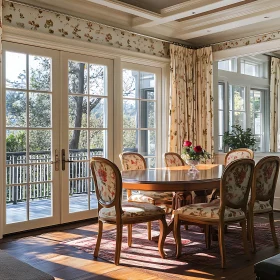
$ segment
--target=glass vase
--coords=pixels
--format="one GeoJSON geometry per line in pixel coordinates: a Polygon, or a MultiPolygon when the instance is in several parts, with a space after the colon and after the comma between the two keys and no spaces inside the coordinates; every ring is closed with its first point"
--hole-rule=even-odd
{"type": "Polygon", "coordinates": [[[187,159],[186,162],[191,167],[188,172],[191,173],[195,173],[199,172],[197,168],[195,167],[201,162],[198,160],[187,159]]]}

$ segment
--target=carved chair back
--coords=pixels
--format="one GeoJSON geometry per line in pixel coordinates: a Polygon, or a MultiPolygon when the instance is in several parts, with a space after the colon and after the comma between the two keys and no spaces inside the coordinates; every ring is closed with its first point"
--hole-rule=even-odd
{"type": "Polygon", "coordinates": [[[244,158],[253,159],[254,157],[254,152],[252,150],[245,148],[239,148],[241,149],[237,149],[229,151],[226,155],[225,160],[225,166],[226,166],[233,161],[244,158]]]}
{"type": "Polygon", "coordinates": [[[121,206],[122,182],[121,174],[118,168],[114,163],[107,159],[100,157],[92,157],[91,160],[91,168],[95,186],[98,203],[98,207],[99,211],[102,207],[108,208],[111,207],[115,207],[116,215],[117,219],[120,219],[122,211],[121,206]]]}
{"type": "Polygon", "coordinates": [[[124,152],[119,155],[123,171],[132,170],[142,170],[147,168],[145,159],[144,158],[141,154],[134,152],[124,152]]]}
{"type": "Polygon", "coordinates": [[[268,156],[261,159],[257,164],[254,171],[253,181],[252,186],[251,203],[255,203],[255,200],[262,201],[270,201],[270,205],[273,207],[274,196],[279,172],[280,158],[276,156],[268,156]]]}
{"type": "Polygon", "coordinates": [[[178,153],[172,152],[167,152],[169,153],[165,153],[164,156],[165,166],[168,167],[179,166],[183,166],[185,165],[184,161],[178,153]]]}
{"type": "Polygon", "coordinates": [[[225,207],[229,207],[235,209],[241,209],[246,214],[249,192],[251,187],[254,169],[255,162],[251,159],[240,159],[232,162],[226,167],[224,171],[221,179],[220,192],[220,208],[221,216],[224,216],[225,207]]]}

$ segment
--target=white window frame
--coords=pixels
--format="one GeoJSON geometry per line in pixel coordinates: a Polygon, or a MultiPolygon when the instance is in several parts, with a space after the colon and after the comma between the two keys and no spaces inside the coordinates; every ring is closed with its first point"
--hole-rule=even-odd
{"type": "MultiPolygon", "coordinates": [[[[164,107],[165,102],[165,98],[164,95],[160,94],[162,91],[162,70],[161,68],[144,65],[137,64],[131,63],[122,63],[122,71],[125,69],[138,71],[140,72],[144,72],[151,73],[155,74],[155,85],[156,107],[156,130],[155,128],[156,134],[156,151],[155,155],[156,161],[155,160],[156,167],[161,167],[162,165],[162,153],[166,151],[166,143],[164,143],[163,139],[165,138],[162,133],[164,133],[162,126],[164,123],[162,116],[163,111],[165,111],[165,105],[164,107]]],[[[122,121],[121,132],[123,131],[123,123],[122,121]]],[[[123,150],[123,146],[122,144],[121,151],[123,150]]],[[[121,112],[123,112],[123,108],[122,107],[121,112]]],[[[143,156],[146,158],[148,157],[143,156]]],[[[122,100],[123,102],[123,97],[122,100]]]]}

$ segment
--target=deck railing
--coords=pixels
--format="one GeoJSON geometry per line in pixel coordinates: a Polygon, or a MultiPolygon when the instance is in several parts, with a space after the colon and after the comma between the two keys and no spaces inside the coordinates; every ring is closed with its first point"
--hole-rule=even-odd
{"type": "MultiPolygon", "coordinates": [[[[26,200],[28,191],[27,188],[29,188],[29,199],[48,198],[51,196],[52,187],[51,183],[52,179],[52,172],[51,155],[50,151],[29,152],[29,164],[27,165],[26,152],[6,152],[6,182],[7,186],[6,195],[6,203],[12,203],[16,204],[17,202],[26,200]]],[[[87,179],[90,177],[89,170],[89,163],[87,149],[69,150],[69,160],[75,161],[70,163],[69,164],[69,195],[87,193],[90,186],[90,193],[95,192],[93,181],[87,179]]],[[[90,157],[95,156],[103,156],[103,148],[90,149],[90,157]]]]}

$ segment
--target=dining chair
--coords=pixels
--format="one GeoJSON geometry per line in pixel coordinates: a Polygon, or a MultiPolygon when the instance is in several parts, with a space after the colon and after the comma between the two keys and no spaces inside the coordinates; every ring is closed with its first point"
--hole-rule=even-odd
{"type": "Polygon", "coordinates": [[[95,186],[96,194],[98,202],[98,234],[96,246],[94,252],[94,257],[97,258],[98,256],[103,230],[103,223],[107,223],[116,225],[116,232],[115,264],[118,265],[120,260],[120,254],[121,250],[123,225],[128,225],[128,246],[131,247],[132,243],[132,225],[138,223],[149,222],[158,220],[160,225],[160,234],[158,242],[158,249],[162,258],[166,257],[163,250],[164,241],[166,234],[167,226],[165,218],[165,211],[159,207],[149,203],[128,202],[122,203],[122,181],[121,174],[117,166],[112,162],[104,158],[98,157],[93,157],[91,160],[91,168],[95,186]]]}
{"type": "Polygon", "coordinates": [[[260,214],[268,214],[270,223],[271,232],[275,248],[279,248],[277,237],[275,231],[274,219],[273,210],[274,197],[279,171],[280,160],[278,156],[268,156],[261,159],[255,166],[253,179],[252,186],[251,195],[248,207],[248,234],[250,237],[251,243],[253,248],[253,252],[256,252],[256,247],[254,235],[254,216],[260,214]]]}
{"type": "MultiPolygon", "coordinates": [[[[181,156],[177,153],[173,152],[168,152],[164,154],[164,158],[165,166],[168,167],[185,166],[185,163],[181,156]]],[[[187,192],[177,192],[174,198],[175,199],[174,204],[175,202],[174,208],[182,207],[183,206],[192,203],[194,194],[191,192],[185,191],[187,192]]]]}
{"type": "Polygon", "coordinates": [[[252,181],[252,177],[254,169],[254,161],[251,159],[240,159],[229,164],[225,169],[221,178],[220,187],[220,199],[209,203],[201,203],[188,205],[180,208],[174,211],[174,234],[176,242],[176,257],[179,258],[181,254],[182,249],[180,227],[182,220],[191,223],[199,223],[205,226],[205,235],[206,247],[210,248],[211,243],[210,228],[215,225],[218,227],[218,236],[221,258],[221,265],[224,269],[226,265],[226,260],[224,238],[224,227],[229,224],[239,222],[242,229],[243,244],[246,255],[250,258],[247,241],[246,222],[246,214],[248,202],[248,197],[252,181]]]}
{"type": "Polygon", "coordinates": [[[239,159],[243,158],[254,159],[254,153],[251,149],[245,148],[238,148],[240,149],[235,149],[228,152],[225,157],[225,166],[226,166],[233,161],[239,159]]]}
{"type": "MultiPolygon", "coordinates": [[[[225,157],[225,166],[226,166],[230,163],[238,159],[248,158],[249,159],[254,159],[254,153],[251,149],[245,148],[238,148],[240,149],[235,149],[228,152],[225,157]]],[[[219,195],[219,190],[214,190],[212,194],[211,200],[213,200],[219,198],[220,194],[219,195]]]]}
{"type": "MultiPolygon", "coordinates": [[[[144,191],[140,191],[136,193],[132,193],[129,189],[127,192],[127,200],[130,202],[139,202],[150,203],[156,205],[165,205],[166,209],[172,207],[173,196],[172,192],[162,192],[144,191]]],[[[147,168],[146,162],[144,158],[141,154],[134,152],[124,152],[119,155],[123,171],[134,170],[142,170],[147,168]]],[[[151,231],[151,222],[147,222],[148,236],[148,240],[152,240],[151,231]]]]}

